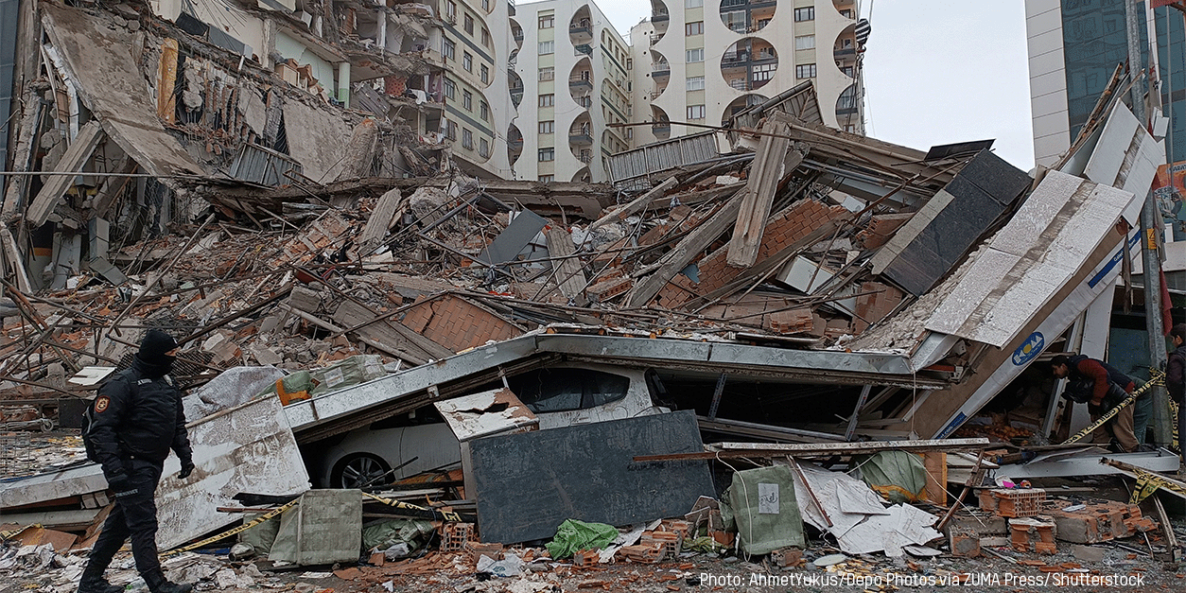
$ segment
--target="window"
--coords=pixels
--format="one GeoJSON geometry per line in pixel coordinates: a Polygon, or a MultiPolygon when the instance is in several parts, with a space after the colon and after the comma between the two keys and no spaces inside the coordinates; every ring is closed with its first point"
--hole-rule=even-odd
{"type": "Polygon", "coordinates": [[[595,408],[627,398],[631,379],[622,376],[589,369],[571,368],[552,368],[528,372],[508,379],[509,387],[529,409],[536,413],[595,408]]]}
{"type": "Polygon", "coordinates": [[[539,134],[554,134],[554,121],[540,121],[538,131],[539,129],[539,134]]]}
{"type": "Polygon", "coordinates": [[[856,133],[856,129],[855,124],[846,124],[844,127],[844,131],[850,133],[856,133]]]}
{"type": "Polygon", "coordinates": [[[848,19],[853,19],[855,18],[852,10],[850,9],[846,9],[841,11],[841,15],[844,17],[848,19]]]}
{"type": "Polygon", "coordinates": [[[628,70],[632,70],[633,68],[633,62],[632,58],[628,58],[626,61],[626,69],[628,70]]]}
{"type": "Polygon", "coordinates": [[[811,21],[815,19],[815,11],[814,7],[806,7],[804,8],[798,8],[794,10],[794,19],[796,22],[811,21]]]}
{"type": "Polygon", "coordinates": [[[456,46],[454,42],[446,38],[442,38],[442,53],[445,58],[450,60],[455,59],[455,50],[456,46]]]}
{"type": "Polygon", "coordinates": [[[796,78],[801,79],[813,78],[817,76],[817,68],[816,64],[796,65],[796,78]]]}
{"type": "Polygon", "coordinates": [[[554,94],[539,95],[539,107],[554,107],[554,94]]]}
{"type": "Polygon", "coordinates": [[[468,111],[472,111],[473,107],[472,103],[473,101],[473,96],[471,92],[467,90],[464,90],[462,95],[463,97],[463,105],[464,109],[468,111]]]}
{"type": "Polygon", "coordinates": [[[685,0],[685,8],[698,8],[703,7],[703,0],[685,0]]]}
{"type": "Polygon", "coordinates": [[[687,108],[687,119],[692,120],[705,118],[705,105],[689,105],[687,108]]]}
{"type": "Polygon", "coordinates": [[[456,21],[456,13],[457,5],[451,1],[446,2],[446,17],[450,22],[455,23],[456,21]]]}
{"type": "Polygon", "coordinates": [[[686,80],[687,87],[686,88],[687,91],[697,91],[705,89],[705,76],[700,76],[698,77],[688,77],[686,80]]]}
{"type": "Polygon", "coordinates": [[[803,50],[815,48],[815,35],[807,35],[805,36],[799,36],[795,37],[795,46],[796,50],[803,50]]]}
{"type": "Polygon", "coordinates": [[[851,78],[854,77],[854,67],[850,66],[846,66],[841,68],[842,73],[851,78]]]}
{"type": "Polygon", "coordinates": [[[456,141],[457,137],[457,127],[455,123],[451,121],[448,121],[446,127],[446,136],[452,141],[456,141]]]}
{"type": "Polygon", "coordinates": [[[626,131],[626,138],[629,139],[633,139],[634,135],[633,132],[633,128],[627,128],[626,131]]]}
{"type": "Polygon", "coordinates": [[[554,80],[554,67],[540,67],[539,70],[539,81],[549,81],[554,80]]]}
{"type": "Polygon", "coordinates": [[[692,49],[686,50],[686,62],[691,63],[704,62],[704,52],[705,54],[703,47],[698,49],[692,49]]]}
{"type": "Polygon", "coordinates": [[[555,156],[555,152],[554,148],[548,147],[550,148],[542,148],[538,150],[538,162],[547,162],[554,161],[555,156]]]}
{"type": "Polygon", "coordinates": [[[488,29],[484,27],[482,30],[481,40],[482,38],[482,44],[487,47],[491,47],[492,43],[492,39],[488,29]]]}
{"type": "Polygon", "coordinates": [[[468,72],[472,72],[473,60],[472,55],[468,52],[463,52],[463,68],[468,72]]]}
{"type": "Polygon", "coordinates": [[[554,54],[554,41],[545,41],[538,43],[538,54],[543,55],[554,54]]]}
{"type": "Polygon", "coordinates": [[[482,0],[482,4],[483,10],[484,10],[488,13],[490,12],[491,0],[482,0]]]}
{"type": "Polygon", "coordinates": [[[549,29],[554,27],[554,17],[551,15],[546,15],[544,16],[540,16],[538,20],[538,29],[549,29]]]}
{"type": "Polygon", "coordinates": [[[473,135],[471,130],[467,129],[463,129],[462,134],[462,144],[463,148],[473,150],[473,135]]]}
{"type": "Polygon", "coordinates": [[[468,13],[464,15],[463,26],[466,33],[472,36],[474,33],[475,26],[475,22],[472,16],[468,13]]]}
{"type": "Polygon", "coordinates": [[[479,155],[482,157],[489,157],[489,142],[483,138],[479,140],[479,155]]]}
{"type": "Polygon", "coordinates": [[[488,84],[490,83],[489,76],[489,67],[483,63],[480,67],[480,78],[483,83],[488,84]]]}
{"type": "Polygon", "coordinates": [[[455,95],[456,85],[450,78],[446,78],[444,84],[446,97],[451,100],[455,99],[455,95]]]}
{"type": "Polygon", "coordinates": [[[485,121],[489,121],[489,108],[488,104],[484,101],[479,101],[479,110],[481,119],[485,121]]]}
{"type": "Polygon", "coordinates": [[[690,36],[701,35],[704,33],[704,25],[703,21],[699,21],[695,22],[690,22],[685,24],[685,32],[686,36],[690,36]]]}
{"type": "Polygon", "coordinates": [[[537,180],[542,183],[550,183],[554,181],[554,175],[540,175],[537,180]]]}

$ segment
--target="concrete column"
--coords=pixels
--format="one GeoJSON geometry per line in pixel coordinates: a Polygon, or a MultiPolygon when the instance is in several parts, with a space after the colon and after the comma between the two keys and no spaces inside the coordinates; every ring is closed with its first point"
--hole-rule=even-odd
{"type": "Polygon", "coordinates": [[[350,82],[350,62],[340,62],[338,68],[338,84],[337,99],[349,108],[350,82]]]}

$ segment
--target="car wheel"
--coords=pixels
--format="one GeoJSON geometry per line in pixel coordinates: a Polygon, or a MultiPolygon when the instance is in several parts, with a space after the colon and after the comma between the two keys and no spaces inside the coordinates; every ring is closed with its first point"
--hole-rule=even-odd
{"type": "Polygon", "coordinates": [[[386,483],[390,480],[380,480],[390,470],[390,466],[382,459],[371,454],[363,453],[347,456],[338,462],[331,473],[331,488],[358,489],[368,485],[374,486],[386,483]]]}

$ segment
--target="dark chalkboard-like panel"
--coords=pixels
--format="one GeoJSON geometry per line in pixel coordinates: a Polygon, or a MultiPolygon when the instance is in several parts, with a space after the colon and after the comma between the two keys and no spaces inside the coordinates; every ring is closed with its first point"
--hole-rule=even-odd
{"type": "Polygon", "coordinates": [[[510,543],[553,538],[559,525],[568,518],[619,526],[661,518],[682,516],[689,511],[699,496],[715,496],[707,461],[633,463],[633,456],[697,452],[704,450],[693,410],[482,439],[470,442],[480,533],[483,542],[510,543]]]}

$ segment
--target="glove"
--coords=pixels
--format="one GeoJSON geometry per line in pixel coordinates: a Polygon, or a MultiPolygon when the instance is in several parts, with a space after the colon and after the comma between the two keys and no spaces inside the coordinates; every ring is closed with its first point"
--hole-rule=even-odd
{"type": "Polygon", "coordinates": [[[181,461],[181,467],[180,472],[178,476],[181,479],[185,479],[189,477],[192,473],[195,468],[195,466],[191,459],[185,459],[181,461]]]}
{"type": "Polygon", "coordinates": [[[131,494],[133,494],[137,491],[132,487],[126,474],[121,473],[108,476],[105,476],[110,490],[114,493],[117,498],[131,494]]]}

